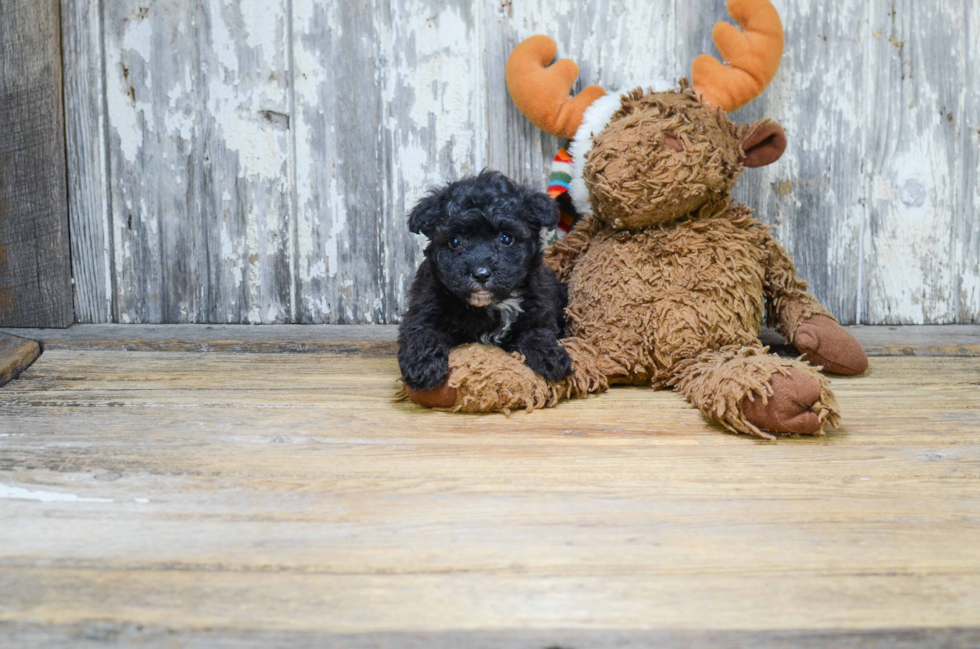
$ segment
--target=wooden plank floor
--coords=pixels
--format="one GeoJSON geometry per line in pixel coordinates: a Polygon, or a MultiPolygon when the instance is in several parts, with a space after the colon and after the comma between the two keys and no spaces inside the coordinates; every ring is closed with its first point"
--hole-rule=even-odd
{"type": "Polygon", "coordinates": [[[866,377],[832,380],[845,416],[843,428],[821,439],[785,439],[775,444],[729,435],[707,423],[676,394],[628,388],[532,414],[469,416],[424,411],[392,400],[398,368],[389,349],[369,347],[367,352],[287,354],[48,350],[18,379],[0,390],[0,646],[277,646],[399,647],[976,646],[980,641],[980,358],[875,358],[866,377]]]}

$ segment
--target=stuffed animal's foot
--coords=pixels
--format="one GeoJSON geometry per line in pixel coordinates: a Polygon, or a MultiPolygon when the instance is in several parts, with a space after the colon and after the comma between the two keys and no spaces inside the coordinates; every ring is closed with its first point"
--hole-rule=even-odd
{"type": "Polygon", "coordinates": [[[434,389],[428,390],[413,390],[406,385],[404,388],[404,395],[413,402],[424,407],[431,408],[451,408],[456,404],[457,398],[457,393],[456,389],[449,386],[447,377],[447,381],[442,385],[434,389]]]}
{"type": "Polygon", "coordinates": [[[416,392],[406,389],[406,395],[414,402],[425,407],[448,408],[461,412],[508,412],[519,409],[532,410],[553,405],[558,400],[557,389],[528,367],[519,354],[509,354],[496,347],[474,344],[453,348],[449,358],[450,373],[445,384],[433,390],[416,392]]]}
{"type": "Polygon", "coordinates": [[[707,416],[716,420],[731,430],[773,440],[773,433],[820,434],[826,425],[836,427],[839,417],[836,403],[826,378],[808,364],[771,355],[762,347],[731,347],[704,352],[697,358],[686,361],[677,367],[677,379],[671,382],[707,416]]]}
{"type": "Polygon", "coordinates": [[[857,375],[863,373],[868,368],[868,358],[861,344],[839,324],[826,316],[819,315],[810,317],[798,326],[793,336],[793,343],[807,358],[810,362],[832,373],[842,375],[857,375]]]}
{"type": "Polygon", "coordinates": [[[835,425],[838,413],[835,401],[824,380],[812,373],[798,368],[794,368],[785,373],[775,372],[768,383],[772,394],[765,395],[751,394],[741,402],[741,409],[748,422],[761,430],[775,433],[804,434],[821,434],[827,419],[835,425]]]}

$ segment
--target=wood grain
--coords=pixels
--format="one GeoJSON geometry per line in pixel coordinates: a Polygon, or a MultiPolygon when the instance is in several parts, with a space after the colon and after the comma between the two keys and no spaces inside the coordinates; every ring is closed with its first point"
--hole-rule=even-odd
{"type": "Polygon", "coordinates": [[[47,349],[83,351],[138,351],[228,353],[312,353],[321,352],[354,354],[361,353],[394,355],[397,351],[397,327],[381,325],[267,325],[260,327],[240,325],[78,325],[66,330],[44,330],[16,329],[16,334],[39,342],[47,349]]]}
{"type": "MultiPolygon", "coordinates": [[[[373,353],[394,353],[396,349],[397,325],[270,325],[259,327],[232,325],[199,326],[195,325],[76,325],[68,329],[13,329],[9,333],[40,342],[47,349],[73,350],[244,352],[342,352],[369,351],[373,353]]],[[[967,357],[980,357],[980,325],[944,325],[932,326],[849,327],[849,331],[857,338],[870,356],[967,357]]],[[[779,333],[770,329],[763,329],[761,341],[781,354],[794,357],[800,352],[788,345],[779,333]]]]}
{"type": "Polygon", "coordinates": [[[93,323],[114,322],[117,317],[114,307],[115,284],[113,231],[110,225],[110,191],[109,152],[106,129],[103,20],[100,0],[75,0],[61,3],[62,36],[68,176],[68,208],[70,223],[73,282],[79,288],[75,292],[75,311],[78,322],[93,323]]]}
{"type": "Polygon", "coordinates": [[[422,239],[408,232],[405,215],[429,186],[479,171],[485,164],[487,142],[484,67],[477,3],[400,0],[392,3],[333,3],[305,0],[293,4],[296,93],[297,249],[298,323],[388,323],[397,321],[405,305],[407,291],[421,257],[422,239]]]}
{"type": "Polygon", "coordinates": [[[291,320],[288,247],[290,216],[287,8],[285,0],[177,3],[130,1],[105,3],[105,85],[110,158],[112,234],[118,322],[215,322],[271,323],[291,320]]]}
{"type": "Polygon", "coordinates": [[[2,333],[0,333],[0,387],[15,379],[37,359],[40,354],[40,348],[37,342],[2,333]]]}
{"type": "MultiPolygon", "coordinates": [[[[404,214],[428,187],[489,166],[542,187],[559,140],[540,133],[511,105],[504,84],[504,63],[514,45],[533,33],[549,33],[582,70],[576,88],[595,82],[613,88],[650,79],[687,77],[695,55],[715,52],[709,33],[714,22],[728,19],[723,0],[599,0],[587,3],[401,0],[343,3],[315,0],[205,2],[179,9],[158,1],[108,3],[101,26],[96,0],[83,0],[63,6],[70,71],[105,60],[104,114],[99,114],[99,74],[72,78],[67,87],[76,287],[80,320],[152,323],[397,323],[425,241],[407,232],[404,214]],[[109,173],[99,158],[100,128],[107,134],[109,173]]],[[[742,123],[769,116],[785,125],[791,146],[778,164],[746,172],[735,194],[772,226],[818,297],[846,324],[980,323],[980,157],[980,55],[976,41],[980,11],[960,0],[825,3],[773,0],[783,19],[788,41],[781,70],[768,92],[733,117],[742,123]]]]}
{"type": "Polygon", "coordinates": [[[874,94],[867,152],[870,159],[867,223],[870,246],[865,255],[866,277],[865,308],[868,322],[902,324],[968,322],[980,322],[980,294],[976,289],[980,272],[980,234],[976,177],[977,111],[971,102],[976,96],[976,70],[965,66],[975,64],[976,43],[967,26],[978,24],[974,3],[953,0],[925,3],[898,0],[872,5],[871,28],[873,33],[868,64],[876,72],[868,89],[874,94]]]}
{"type": "MultiPolygon", "coordinates": [[[[963,107],[956,130],[961,142],[962,189],[960,196],[964,206],[961,217],[957,219],[954,240],[961,273],[957,278],[957,297],[959,304],[957,318],[959,322],[980,322],[980,180],[980,88],[980,84],[966,83],[963,89],[963,107]]],[[[965,79],[980,78],[980,39],[969,38],[965,47],[965,79]]],[[[969,3],[966,9],[966,27],[972,35],[980,33],[980,9],[969,3]]]]}
{"type": "Polygon", "coordinates": [[[297,157],[295,194],[296,242],[295,282],[297,297],[296,322],[364,323],[383,319],[384,307],[381,299],[384,253],[381,213],[387,162],[382,146],[380,130],[387,114],[377,85],[383,64],[379,59],[380,34],[376,18],[381,9],[375,2],[355,3],[330,3],[309,1],[293,3],[293,57],[295,85],[295,125],[292,133],[297,157]]]}
{"type": "Polygon", "coordinates": [[[818,631],[735,631],[550,629],[544,630],[462,631],[413,633],[407,632],[338,634],[312,631],[258,631],[194,629],[182,630],[146,625],[120,627],[111,623],[92,622],[80,624],[53,626],[27,625],[23,624],[4,626],[0,622],[0,638],[25,649],[67,645],[80,649],[103,647],[108,643],[131,644],[150,647],[177,646],[188,649],[210,649],[217,647],[266,648],[274,645],[314,649],[326,645],[334,649],[485,649],[489,647],[538,647],[545,648],[588,647],[597,649],[696,649],[701,647],[771,649],[912,649],[924,646],[948,649],[976,646],[980,639],[980,630],[973,628],[941,629],[880,629],[860,631],[823,630],[818,631]]]}
{"type": "Polygon", "coordinates": [[[70,261],[66,179],[64,124],[58,0],[5,0],[0,11],[3,16],[0,26],[0,326],[29,327],[66,327],[74,322],[70,261]]]}
{"type": "Polygon", "coordinates": [[[142,639],[155,646],[179,637],[217,643],[251,635],[351,646],[400,646],[440,633],[444,646],[487,646],[488,639],[533,638],[595,646],[639,646],[660,634],[668,646],[697,646],[700,633],[761,646],[809,646],[872,642],[973,641],[980,612],[980,460],[975,439],[980,422],[980,363],[975,359],[877,358],[864,378],[832,380],[844,414],[844,427],[820,439],[784,439],[773,445],[727,434],[709,424],[677,394],[629,388],[533,414],[469,416],[427,411],[393,400],[396,359],[378,354],[194,354],[51,350],[0,394],[0,496],[0,622],[7,637],[51,638],[91,631],[104,637],[142,639]]]}

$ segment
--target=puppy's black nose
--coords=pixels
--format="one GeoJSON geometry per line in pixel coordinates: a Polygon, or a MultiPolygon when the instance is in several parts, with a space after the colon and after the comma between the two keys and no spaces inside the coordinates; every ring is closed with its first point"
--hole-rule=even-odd
{"type": "Polygon", "coordinates": [[[489,268],[481,266],[476,268],[472,271],[472,275],[478,282],[485,283],[491,276],[491,272],[489,268]]]}

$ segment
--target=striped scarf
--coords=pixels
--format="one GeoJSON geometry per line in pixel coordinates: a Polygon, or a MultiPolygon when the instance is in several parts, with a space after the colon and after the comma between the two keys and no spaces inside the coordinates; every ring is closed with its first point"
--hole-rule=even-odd
{"type": "Polygon", "coordinates": [[[572,159],[565,147],[559,150],[552,163],[547,192],[558,204],[560,212],[559,224],[551,241],[560,239],[572,229],[579,218],[568,193],[572,175],[572,159]]]}

